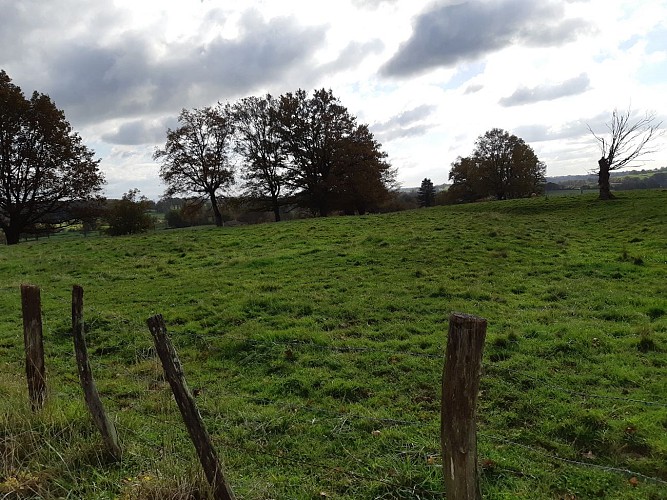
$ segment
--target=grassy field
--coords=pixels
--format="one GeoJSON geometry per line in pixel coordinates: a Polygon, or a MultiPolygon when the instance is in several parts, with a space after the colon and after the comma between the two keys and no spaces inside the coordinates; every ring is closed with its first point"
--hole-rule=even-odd
{"type": "Polygon", "coordinates": [[[384,498],[443,498],[443,486],[439,447],[439,389],[449,313],[457,311],[484,316],[489,322],[478,413],[481,486],[485,498],[562,498],[665,499],[667,488],[667,191],[632,191],[606,203],[587,195],[483,203],[359,217],[334,217],[246,227],[172,230],[131,237],[66,237],[0,249],[0,498],[207,498],[206,485],[153,349],[146,318],[162,312],[235,493],[242,499],[384,498]],[[119,463],[109,459],[85,409],[78,381],[71,336],[70,295],[74,283],[84,286],[87,339],[97,386],[120,432],[124,455],[119,463]],[[41,285],[50,401],[44,411],[32,416],[26,400],[19,287],[22,282],[41,285]]]}

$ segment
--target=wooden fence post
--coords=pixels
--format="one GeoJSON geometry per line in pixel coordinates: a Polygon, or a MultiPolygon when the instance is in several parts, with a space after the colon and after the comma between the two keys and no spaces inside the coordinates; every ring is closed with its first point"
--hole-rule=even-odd
{"type": "Polygon", "coordinates": [[[37,286],[21,284],[21,292],[25,350],[26,358],[26,372],[29,396],[33,412],[43,408],[46,397],[46,380],[44,356],[40,290],[37,286]]]}
{"type": "Polygon", "coordinates": [[[166,377],[169,382],[190,436],[196,449],[198,456],[207,478],[213,489],[213,495],[216,500],[234,500],[235,496],[225,480],[223,469],[192,395],[187,385],[179,358],[168,336],[165,324],[161,315],[156,315],[147,320],[149,329],[154,339],[157,353],[161,360],[166,377]]]}
{"type": "Polygon", "coordinates": [[[479,386],[482,356],[487,324],[485,319],[465,314],[455,313],[450,316],[448,337],[442,383],[441,422],[441,439],[443,467],[447,500],[470,500],[481,499],[481,492],[478,479],[477,466],[476,427],[476,406],[479,386]]]}
{"type": "Polygon", "coordinates": [[[95,384],[88,358],[84,332],[83,309],[83,287],[74,284],[72,292],[72,329],[79,376],[84,394],[84,398],[93,419],[110,453],[117,459],[121,459],[121,450],[116,429],[113,423],[106,414],[95,384]]]}

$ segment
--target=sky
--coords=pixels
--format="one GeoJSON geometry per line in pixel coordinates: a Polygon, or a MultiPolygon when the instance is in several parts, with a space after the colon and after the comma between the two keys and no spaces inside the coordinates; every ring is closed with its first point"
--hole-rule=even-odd
{"type": "MultiPolygon", "coordinates": [[[[0,0],[0,65],[28,97],[35,90],[49,95],[96,156],[106,177],[105,195],[116,198],[134,187],[151,199],[158,199],[166,189],[159,179],[159,165],[151,159],[155,148],[164,146],[167,128],[176,128],[179,111],[270,93],[275,96],[297,90],[330,89],[359,121],[368,125],[398,173],[398,181],[405,187],[417,186],[427,177],[437,184],[447,183],[450,166],[458,157],[471,155],[478,137],[496,126],[523,138],[547,166],[547,176],[583,174],[594,170],[601,152],[588,127],[602,135],[614,109],[643,115],[649,111],[667,128],[667,0],[446,0],[442,1],[420,0],[104,0],[0,0]]],[[[649,169],[667,166],[667,133],[654,144],[657,150],[640,166],[649,169]]]]}

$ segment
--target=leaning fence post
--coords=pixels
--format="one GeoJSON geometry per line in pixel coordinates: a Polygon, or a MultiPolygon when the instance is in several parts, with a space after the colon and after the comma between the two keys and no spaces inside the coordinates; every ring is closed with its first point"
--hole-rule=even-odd
{"type": "Polygon", "coordinates": [[[26,358],[26,372],[29,396],[33,412],[43,408],[46,397],[46,380],[44,356],[40,290],[37,286],[21,284],[21,292],[25,350],[26,358]]]}
{"type": "Polygon", "coordinates": [[[113,423],[106,414],[95,384],[88,358],[84,332],[83,309],[83,287],[74,284],[72,291],[72,327],[75,351],[80,381],[84,392],[84,398],[93,419],[101,434],[107,448],[116,459],[121,459],[121,449],[119,445],[117,432],[113,423]]]}
{"type": "Polygon", "coordinates": [[[147,320],[148,326],[156,344],[156,350],[164,368],[166,378],[170,384],[175,398],[207,478],[213,489],[213,495],[216,500],[235,500],[234,494],[226,482],[223,470],[205,426],[192,395],[188,388],[179,358],[168,336],[165,324],[161,315],[156,315],[147,320]]]}
{"type": "Polygon", "coordinates": [[[447,500],[463,500],[482,499],[477,472],[476,421],[475,416],[480,377],[481,363],[487,324],[485,319],[465,314],[453,313],[449,320],[449,329],[442,383],[441,422],[441,440],[446,496],[447,500]]]}

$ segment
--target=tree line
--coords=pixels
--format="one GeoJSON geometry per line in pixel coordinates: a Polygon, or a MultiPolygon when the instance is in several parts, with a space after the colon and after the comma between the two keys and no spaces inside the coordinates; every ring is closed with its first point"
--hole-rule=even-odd
{"type": "Polygon", "coordinates": [[[396,172],[386,160],[387,156],[366,125],[357,123],[356,119],[329,90],[319,89],[310,95],[302,90],[278,96],[248,97],[234,103],[181,111],[177,128],[168,130],[165,147],[155,150],[154,159],[161,163],[160,177],[167,186],[166,196],[182,195],[200,197],[209,201],[217,226],[223,223],[219,197],[228,196],[235,186],[241,185],[241,196],[253,202],[258,209],[271,210],[276,221],[281,220],[281,207],[288,206],[307,208],[315,215],[327,217],[333,210],[361,214],[378,208],[388,198],[395,183],[396,172]]]}
{"type": "MultiPolygon", "coordinates": [[[[318,217],[335,212],[349,214],[407,209],[421,206],[529,196],[543,191],[546,167],[526,142],[497,127],[478,137],[472,155],[455,159],[448,176],[452,184],[448,191],[436,193],[430,178],[424,179],[416,196],[397,190],[396,171],[367,125],[359,122],[330,90],[318,89],[310,94],[303,90],[274,96],[249,97],[230,103],[181,111],[176,129],[167,129],[165,146],[155,150],[153,159],[160,163],[160,177],[167,187],[165,198],[181,195],[188,200],[178,214],[181,220],[202,220],[201,207],[210,206],[216,225],[223,225],[222,201],[233,201],[245,210],[270,211],[277,222],[286,210],[303,209],[318,217]]],[[[94,219],[105,215],[110,226],[124,227],[120,232],[135,232],[147,228],[148,218],[140,217],[138,226],[127,225],[115,215],[143,213],[150,204],[133,189],[105,208],[101,192],[105,180],[93,151],[88,149],[49,96],[35,91],[29,99],[4,71],[0,69],[0,225],[8,244],[18,243],[21,233],[59,226],[71,220],[93,225],[94,219]]],[[[663,133],[653,113],[634,120],[632,113],[614,110],[607,134],[597,134],[589,127],[601,150],[597,171],[600,199],[611,199],[609,172],[636,165],[638,159],[654,151],[655,139],[663,133]]]]}

